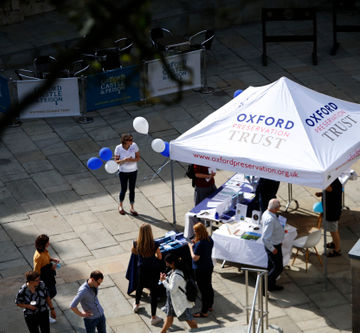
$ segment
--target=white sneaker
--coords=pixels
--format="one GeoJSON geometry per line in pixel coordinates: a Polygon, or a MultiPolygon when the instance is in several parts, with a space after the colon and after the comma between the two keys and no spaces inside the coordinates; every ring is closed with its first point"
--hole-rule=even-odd
{"type": "Polygon", "coordinates": [[[51,317],[49,317],[49,321],[51,325],[52,324],[56,323],[56,319],[55,319],[51,317]]]}
{"type": "Polygon", "coordinates": [[[134,303],[133,308],[133,310],[136,314],[138,312],[139,308],[139,304],[134,303]]]}
{"type": "Polygon", "coordinates": [[[151,321],[151,325],[155,325],[161,322],[162,322],[163,319],[157,316],[154,317],[156,318],[152,318],[151,321]]]}

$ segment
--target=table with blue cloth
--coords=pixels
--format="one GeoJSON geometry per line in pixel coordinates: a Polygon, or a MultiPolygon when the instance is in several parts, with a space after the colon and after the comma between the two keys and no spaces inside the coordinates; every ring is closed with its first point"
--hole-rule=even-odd
{"type": "MultiPolygon", "coordinates": [[[[174,235],[167,237],[162,237],[154,240],[158,245],[163,257],[161,263],[162,267],[162,271],[165,272],[166,268],[164,258],[168,253],[172,253],[182,258],[185,263],[191,268],[191,255],[187,243],[187,241],[184,237],[183,233],[178,233],[174,235]]],[[[130,281],[129,282],[127,293],[130,294],[136,290],[137,278],[137,269],[138,255],[131,253],[131,254],[126,274],[126,278],[130,281]]]]}
{"type": "Polygon", "coordinates": [[[249,177],[239,173],[236,173],[215,191],[192,209],[192,210],[185,214],[185,222],[184,235],[187,239],[191,239],[194,235],[193,230],[193,226],[199,221],[205,221],[210,222],[211,231],[213,223],[217,224],[221,223],[225,223],[232,218],[235,212],[234,206],[236,203],[236,196],[240,193],[243,195],[241,203],[247,205],[251,203],[255,197],[257,178],[253,177],[249,177]],[[231,208],[226,212],[220,216],[216,217],[209,212],[219,208],[217,206],[227,200],[231,200],[231,208]],[[227,215],[228,211],[230,215],[227,215]]]}

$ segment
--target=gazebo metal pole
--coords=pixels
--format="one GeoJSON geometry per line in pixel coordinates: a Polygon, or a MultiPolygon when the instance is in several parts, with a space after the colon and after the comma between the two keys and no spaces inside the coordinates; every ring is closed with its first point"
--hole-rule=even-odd
{"type": "Polygon", "coordinates": [[[328,274],[327,267],[327,238],[326,231],[327,233],[326,226],[326,222],[325,222],[327,218],[326,213],[326,190],[325,188],[322,192],[323,206],[323,220],[324,240],[324,289],[326,292],[328,283],[327,278],[328,274]]]}
{"type": "Polygon", "coordinates": [[[173,224],[176,225],[176,221],[175,204],[175,197],[174,180],[173,162],[174,161],[170,160],[171,179],[172,196],[172,200],[173,218],[173,224]]]}

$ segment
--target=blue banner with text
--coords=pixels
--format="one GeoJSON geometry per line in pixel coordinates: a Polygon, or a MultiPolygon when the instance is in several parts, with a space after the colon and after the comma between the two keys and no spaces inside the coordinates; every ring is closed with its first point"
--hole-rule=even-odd
{"type": "Polygon", "coordinates": [[[141,99],[140,90],[140,72],[138,66],[129,66],[93,75],[87,76],[86,93],[86,97],[87,111],[91,111],[112,106],[128,103],[139,101],[141,99]]]}

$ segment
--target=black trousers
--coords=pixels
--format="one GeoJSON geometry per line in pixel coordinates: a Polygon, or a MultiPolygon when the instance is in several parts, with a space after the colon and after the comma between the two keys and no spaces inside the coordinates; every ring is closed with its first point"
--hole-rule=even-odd
{"type": "Polygon", "coordinates": [[[160,276],[160,271],[155,268],[145,268],[141,266],[138,269],[138,278],[136,292],[136,299],[134,303],[139,304],[141,298],[142,292],[144,287],[149,288],[150,292],[151,311],[151,315],[154,316],[156,315],[158,292],[159,287],[158,283],[160,276]]]}
{"type": "Polygon", "coordinates": [[[25,317],[25,321],[29,330],[30,333],[40,333],[38,332],[45,333],[50,333],[49,312],[50,311],[46,310],[36,314],[28,316],[25,317]]]}
{"type": "Polygon", "coordinates": [[[133,171],[135,172],[120,172],[119,175],[121,187],[121,192],[120,190],[119,198],[120,202],[123,202],[124,200],[128,185],[129,183],[129,200],[132,205],[134,203],[135,195],[135,187],[137,175],[137,171],[133,171]]]}
{"type": "Polygon", "coordinates": [[[195,278],[199,289],[201,294],[202,304],[201,312],[203,313],[207,313],[210,307],[211,308],[212,308],[214,300],[214,293],[212,285],[212,279],[213,267],[206,269],[196,269],[194,270],[195,274],[195,278]]]}
{"type": "Polygon", "coordinates": [[[267,268],[269,273],[268,274],[268,287],[270,291],[276,284],[276,278],[280,275],[283,270],[283,262],[282,249],[282,245],[278,244],[273,246],[278,250],[277,254],[273,254],[271,251],[266,248],[265,248],[268,258],[268,266],[267,268]]]}

